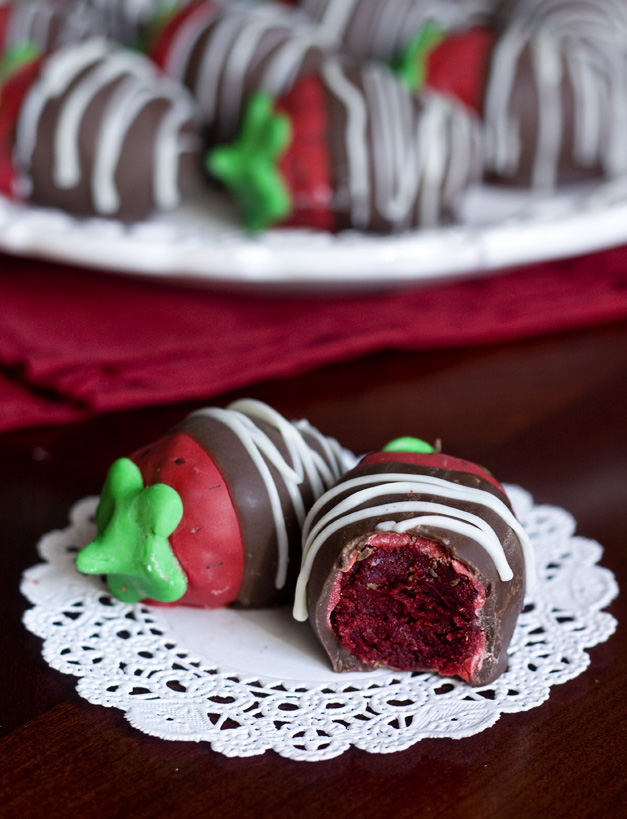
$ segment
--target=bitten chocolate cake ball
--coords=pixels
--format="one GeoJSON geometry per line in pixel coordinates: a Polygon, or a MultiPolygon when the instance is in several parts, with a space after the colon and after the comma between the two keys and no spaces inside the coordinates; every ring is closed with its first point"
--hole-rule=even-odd
{"type": "Polygon", "coordinates": [[[209,408],[193,413],[161,439],[112,464],[96,515],[98,536],[79,553],[76,567],[86,574],[106,574],[112,594],[127,602],[142,600],[214,608],[233,603],[248,607],[264,607],[292,600],[300,556],[301,529],[305,515],[317,497],[334,484],[344,470],[344,452],[336,441],[321,434],[305,420],[290,422],[263,403],[249,399],[232,403],[227,409],[209,408]]]}
{"type": "Polygon", "coordinates": [[[435,451],[403,451],[412,445],[427,450],[429,445],[402,440],[391,445],[393,450],[370,454],[315,503],[304,525],[302,566],[297,585],[294,614],[297,620],[308,619],[330,658],[335,671],[364,671],[382,667],[403,671],[432,671],[444,676],[458,676],[475,686],[492,682],[507,667],[507,651],[526,590],[533,581],[533,558],[528,538],[515,517],[503,488],[487,471],[471,463],[435,451]]]}

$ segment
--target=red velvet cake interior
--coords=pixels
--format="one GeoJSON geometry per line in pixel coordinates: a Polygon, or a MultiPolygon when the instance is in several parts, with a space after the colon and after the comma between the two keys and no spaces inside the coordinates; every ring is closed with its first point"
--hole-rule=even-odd
{"type": "Polygon", "coordinates": [[[485,603],[485,589],[461,562],[453,559],[438,542],[407,534],[383,533],[372,535],[348,571],[338,573],[330,600],[329,611],[330,625],[344,648],[365,663],[385,666],[400,670],[412,670],[418,667],[430,669],[446,676],[459,676],[469,681],[481,665],[485,645],[485,633],[477,621],[477,615],[485,603]]]}

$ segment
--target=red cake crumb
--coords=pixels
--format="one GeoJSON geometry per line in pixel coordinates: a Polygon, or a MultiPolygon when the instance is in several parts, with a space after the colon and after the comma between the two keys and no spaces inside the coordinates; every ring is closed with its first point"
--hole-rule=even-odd
{"type": "Polygon", "coordinates": [[[330,624],[344,648],[364,662],[406,671],[418,668],[435,671],[444,676],[457,676],[470,681],[481,665],[485,647],[485,633],[477,621],[477,615],[485,603],[485,589],[461,562],[454,560],[437,542],[407,534],[383,533],[372,535],[348,571],[339,573],[329,604],[330,624]]]}

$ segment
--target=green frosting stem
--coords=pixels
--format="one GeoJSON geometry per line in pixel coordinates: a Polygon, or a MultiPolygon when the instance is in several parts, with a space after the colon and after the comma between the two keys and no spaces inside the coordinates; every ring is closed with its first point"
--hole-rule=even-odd
{"type": "Polygon", "coordinates": [[[426,66],[429,53],[445,38],[445,31],[435,20],[427,20],[405,47],[396,60],[392,62],[392,67],[401,82],[412,91],[419,91],[423,86],[426,79],[426,66]]]}
{"type": "Polygon", "coordinates": [[[180,522],[183,512],[182,500],[173,488],[164,484],[156,484],[144,488],[140,470],[132,460],[123,458],[114,462],[109,471],[96,513],[97,537],[78,554],[76,563],[79,571],[88,574],[106,574],[109,587],[115,596],[125,602],[136,602],[146,597],[163,602],[174,602],[183,596],[187,588],[187,578],[173,552],[168,539],[180,522]]]}
{"type": "Polygon", "coordinates": [[[434,447],[422,440],[414,437],[407,436],[405,437],[400,437],[391,441],[383,447],[382,451],[397,452],[431,453],[435,451],[434,447]]]}
{"type": "Polygon", "coordinates": [[[288,216],[292,206],[290,193],[277,166],[278,161],[291,141],[292,129],[288,116],[274,110],[273,98],[267,93],[259,92],[252,96],[246,108],[239,136],[233,144],[215,147],[206,158],[207,169],[230,189],[242,207],[245,224],[250,231],[257,232],[264,229],[288,216]]]}
{"type": "Polygon", "coordinates": [[[40,56],[41,52],[38,46],[31,41],[25,40],[16,43],[9,47],[0,60],[0,86],[5,82],[8,77],[24,65],[35,60],[40,56]]]}

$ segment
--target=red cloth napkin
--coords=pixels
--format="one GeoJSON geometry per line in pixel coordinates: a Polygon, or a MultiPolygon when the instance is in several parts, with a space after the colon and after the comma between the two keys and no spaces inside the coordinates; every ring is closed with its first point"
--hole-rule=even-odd
{"type": "Polygon", "coordinates": [[[581,257],[534,265],[484,277],[419,287],[412,290],[334,298],[267,297],[166,285],[156,280],[126,277],[0,255],[0,430],[74,420],[94,413],[182,400],[203,399],[268,378],[287,377],[324,364],[349,359],[380,348],[418,349],[490,343],[627,318],[627,246],[581,257]]]}

